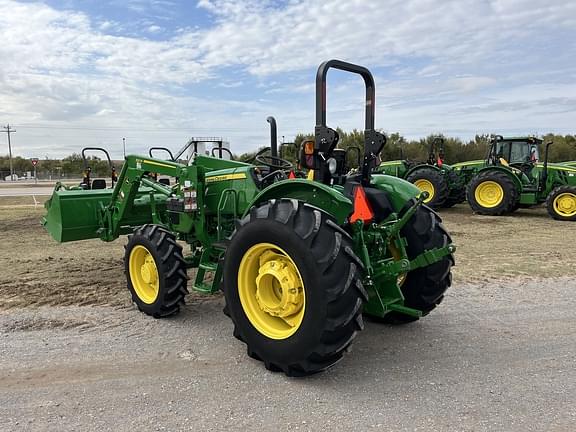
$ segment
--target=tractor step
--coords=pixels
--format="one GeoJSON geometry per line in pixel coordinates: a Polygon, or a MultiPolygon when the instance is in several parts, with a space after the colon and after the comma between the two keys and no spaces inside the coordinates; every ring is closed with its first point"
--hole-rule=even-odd
{"type": "Polygon", "coordinates": [[[212,294],[219,290],[222,276],[222,269],[219,263],[222,253],[222,249],[218,248],[207,248],[202,253],[196,274],[193,289],[198,292],[206,294],[212,294]]]}

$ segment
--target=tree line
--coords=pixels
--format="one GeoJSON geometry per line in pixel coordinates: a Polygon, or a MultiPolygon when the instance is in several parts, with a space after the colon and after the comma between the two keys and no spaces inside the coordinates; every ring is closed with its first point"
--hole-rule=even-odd
{"type": "MultiPolygon", "coordinates": [[[[383,161],[389,160],[404,159],[416,161],[425,161],[428,157],[430,143],[439,135],[432,135],[416,140],[409,140],[398,133],[389,133],[387,137],[387,143],[382,151],[380,156],[383,161]]],[[[476,135],[472,140],[466,141],[456,138],[444,136],[445,162],[449,164],[460,162],[485,158],[489,147],[489,135],[476,135]]],[[[80,154],[74,153],[60,160],[46,158],[40,159],[36,167],[38,177],[49,177],[53,178],[81,176],[84,170],[84,163],[80,154]]],[[[542,138],[545,143],[551,141],[555,142],[550,148],[550,162],[576,161],[576,135],[566,135],[546,134],[542,138]]],[[[338,147],[344,149],[357,146],[363,154],[364,132],[356,129],[349,132],[337,129],[340,137],[338,147]]],[[[297,149],[304,139],[310,138],[314,135],[301,133],[296,136],[294,143],[281,145],[281,153],[284,158],[293,162],[297,161],[297,149]]],[[[110,169],[107,160],[103,160],[95,156],[91,156],[86,160],[92,171],[93,176],[106,177],[110,175],[110,169]]],[[[34,169],[31,160],[17,156],[13,158],[13,171],[19,175],[29,171],[33,173],[34,169]]],[[[3,177],[10,174],[9,156],[0,156],[0,172],[3,177]]],[[[252,161],[258,150],[235,156],[236,160],[252,161]]],[[[120,164],[116,168],[119,173],[121,168],[120,164]]]]}
{"type": "MultiPolygon", "coordinates": [[[[473,139],[466,141],[456,138],[438,135],[430,135],[424,138],[413,140],[407,139],[398,133],[389,133],[387,137],[387,142],[380,155],[382,161],[404,159],[416,161],[427,161],[431,142],[440,136],[444,139],[445,163],[452,164],[459,162],[481,159],[485,159],[489,148],[490,135],[476,135],[473,139]]],[[[547,134],[541,137],[545,143],[551,141],[555,142],[550,148],[549,158],[550,162],[572,161],[576,160],[576,135],[565,135],[547,134]]],[[[337,129],[340,137],[338,148],[347,149],[351,147],[358,147],[363,155],[364,141],[364,132],[356,129],[349,132],[337,129]]],[[[302,142],[306,139],[312,138],[314,134],[307,134],[299,133],[293,143],[281,146],[281,152],[283,157],[293,162],[297,159],[297,150],[302,142]]],[[[246,161],[252,159],[257,151],[239,155],[238,159],[246,161]]],[[[540,159],[544,159],[542,153],[540,159]]]]}
{"type": "MultiPolygon", "coordinates": [[[[42,178],[77,177],[82,176],[84,169],[84,163],[81,154],[75,153],[59,160],[46,158],[38,160],[36,167],[37,176],[42,178]]],[[[95,156],[88,156],[86,161],[92,172],[92,176],[106,177],[110,175],[111,171],[107,160],[103,160],[95,156]]],[[[34,173],[34,167],[31,160],[17,156],[12,158],[13,170],[17,175],[22,176],[27,172],[34,173]]],[[[10,174],[10,168],[9,155],[4,156],[0,156],[0,173],[2,173],[2,179],[10,174]]]]}

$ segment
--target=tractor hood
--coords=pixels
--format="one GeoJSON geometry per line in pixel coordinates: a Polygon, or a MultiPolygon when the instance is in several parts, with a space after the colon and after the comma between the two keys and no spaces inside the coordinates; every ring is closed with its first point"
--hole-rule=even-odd
{"type": "MultiPolygon", "coordinates": [[[[566,163],[548,163],[548,170],[553,170],[564,171],[568,176],[573,177],[571,176],[576,176],[576,165],[572,165],[572,166],[566,163]]],[[[539,168],[542,169],[544,168],[544,164],[540,162],[535,165],[539,168]]]]}
{"type": "Polygon", "coordinates": [[[466,167],[470,167],[481,166],[485,164],[485,160],[472,160],[474,161],[459,162],[461,163],[452,164],[451,167],[456,170],[459,170],[466,167]]]}

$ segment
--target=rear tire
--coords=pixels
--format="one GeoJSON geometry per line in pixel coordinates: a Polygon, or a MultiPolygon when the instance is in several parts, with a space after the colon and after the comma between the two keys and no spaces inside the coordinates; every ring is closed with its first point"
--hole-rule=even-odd
{"type": "Polygon", "coordinates": [[[473,211],[479,214],[497,216],[513,212],[515,210],[519,200],[519,192],[509,174],[500,171],[488,170],[479,173],[470,182],[467,189],[467,197],[469,204],[473,211]]]}
{"type": "Polygon", "coordinates": [[[440,172],[433,168],[425,167],[416,170],[407,176],[406,180],[414,184],[422,190],[429,192],[430,196],[423,202],[428,206],[435,209],[439,208],[443,206],[448,196],[448,185],[446,180],[440,172]]]}
{"type": "MultiPolygon", "coordinates": [[[[454,258],[451,253],[439,261],[428,266],[416,269],[408,273],[401,286],[401,290],[405,298],[405,306],[420,310],[427,314],[443,301],[445,291],[452,285],[451,267],[455,264],[454,258]]],[[[413,259],[425,251],[446,246],[451,242],[450,236],[442,224],[441,217],[427,206],[421,206],[400,232],[401,236],[407,241],[406,251],[409,259],[413,259]]],[[[387,313],[383,318],[371,317],[376,321],[388,324],[406,324],[418,320],[418,318],[394,311],[387,313]]],[[[401,213],[402,214],[412,205],[414,201],[409,201],[401,213]]]]}
{"type": "Polygon", "coordinates": [[[554,219],[562,221],[576,221],[576,187],[566,185],[557,187],[551,191],[546,200],[546,205],[548,213],[554,219]]]}
{"type": "Polygon", "coordinates": [[[289,376],[304,376],[325,370],[339,361],[354,339],[358,331],[363,329],[362,308],[367,296],[361,282],[362,263],[353,253],[351,238],[329,215],[318,209],[295,200],[280,199],[271,201],[251,209],[249,214],[241,220],[231,238],[224,261],[223,286],[226,303],[225,311],[234,322],[234,336],[245,343],[250,357],[264,362],[266,368],[272,371],[282,371],[289,376]],[[253,291],[256,299],[264,297],[258,279],[244,276],[254,274],[261,277],[267,264],[264,251],[257,259],[261,267],[254,269],[246,268],[246,263],[254,260],[250,255],[259,249],[260,245],[272,246],[272,250],[290,259],[300,276],[303,306],[287,318],[302,316],[292,329],[282,331],[283,324],[278,315],[274,316],[268,312],[258,303],[260,311],[248,294],[253,291]],[[262,319],[270,323],[270,328],[261,324],[262,311],[273,317],[276,323],[264,314],[262,319]],[[245,286],[255,280],[254,287],[247,291],[245,286]]]}
{"type": "Polygon", "coordinates": [[[125,257],[124,262],[128,288],[132,295],[132,299],[140,311],[155,318],[166,317],[178,313],[184,302],[184,297],[188,293],[186,268],[181,246],[177,243],[173,234],[165,229],[157,225],[143,225],[128,237],[128,242],[125,248],[125,257]]]}

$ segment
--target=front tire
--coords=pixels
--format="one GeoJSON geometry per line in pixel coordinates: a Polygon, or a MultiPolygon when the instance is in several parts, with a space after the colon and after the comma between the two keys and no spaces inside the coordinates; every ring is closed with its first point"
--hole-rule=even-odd
{"type": "Polygon", "coordinates": [[[178,313],[184,302],[184,298],[187,293],[187,278],[185,262],[182,253],[182,247],[177,243],[173,234],[165,229],[157,225],[143,225],[128,237],[128,242],[125,248],[125,257],[124,262],[128,288],[138,309],[148,315],[158,318],[166,317],[178,313]]]}
{"type": "Polygon", "coordinates": [[[241,220],[231,238],[225,257],[223,286],[226,303],[225,312],[234,322],[234,335],[246,344],[248,353],[252,358],[263,361],[268,370],[282,371],[289,376],[304,376],[327,369],[340,360],[359,330],[363,329],[362,308],[367,296],[361,282],[362,264],[353,252],[351,238],[329,215],[298,200],[270,200],[259,207],[252,208],[249,214],[241,220]]]}
{"type": "Polygon", "coordinates": [[[554,219],[562,221],[576,221],[576,186],[560,186],[553,189],[546,199],[546,205],[548,213],[554,219]]]}
{"type": "Polygon", "coordinates": [[[467,188],[467,197],[469,204],[473,211],[479,214],[497,216],[513,212],[519,200],[519,192],[509,174],[499,171],[489,170],[480,173],[473,178],[467,188]]]}

